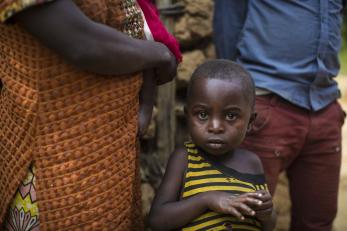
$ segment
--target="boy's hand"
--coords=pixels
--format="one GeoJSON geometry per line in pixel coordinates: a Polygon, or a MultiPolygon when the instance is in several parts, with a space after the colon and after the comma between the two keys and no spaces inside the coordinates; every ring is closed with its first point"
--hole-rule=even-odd
{"type": "Polygon", "coordinates": [[[242,220],[244,219],[244,215],[248,215],[253,216],[255,215],[255,210],[251,208],[259,207],[263,202],[257,197],[259,197],[258,193],[247,193],[239,195],[233,195],[229,193],[225,192],[217,191],[211,191],[206,193],[207,205],[208,208],[213,211],[225,214],[230,214],[242,220]]]}
{"type": "Polygon", "coordinates": [[[252,207],[256,213],[255,214],[255,215],[259,220],[264,221],[270,219],[272,214],[273,206],[272,198],[269,192],[264,190],[261,190],[256,192],[258,196],[256,197],[257,199],[262,201],[262,204],[254,207],[252,207]]]}

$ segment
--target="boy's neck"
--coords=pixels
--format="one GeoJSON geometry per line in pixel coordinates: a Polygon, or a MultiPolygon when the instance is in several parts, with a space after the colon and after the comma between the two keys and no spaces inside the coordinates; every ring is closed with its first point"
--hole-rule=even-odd
{"type": "Polygon", "coordinates": [[[236,148],[225,154],[221,155],[212,155],[201,149],[199,149],[199,152],[207,158],[216,163],[224,166],[228,168],[231,168],[239,172],[253,174],[259,174],[254,172],[254,169],[252,169],[252,165],[250,165],[249,158],[249,152],[243,149],[236,148]]]}
{"type": "Polygon", "coordinates": [[[228,166],[228,163],[231,163],[234,158],[235,149],[231,150],[228,152],[224,154],[217,155],[211,154],[200,148],[198,148],[200,152],[207,156],[209,158],[216,162],[217,162],[226,166],[228,166]]]}

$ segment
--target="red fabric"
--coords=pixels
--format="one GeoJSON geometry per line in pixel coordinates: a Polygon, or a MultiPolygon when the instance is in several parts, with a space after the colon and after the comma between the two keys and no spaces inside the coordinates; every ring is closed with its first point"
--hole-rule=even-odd
{"type": "Polygon", "coordinates": [[[286,171],[288,177],[292,207],[290,231],[331,231],[333,222],[337,211],[337,201],[341,160],[341,129],[344,119],[344,113],[337,101],[316,112],[310,111],[293,105],[275,94],[256,96],[255,108],[257,116],[241,147],[257,154],[262,161],[270,192],[273,196],[280,171],[286,171]]]}
{"type": "Polygon", "coordinates": [[[182,62],[182,57],[178,43],[174,36],[173,36],[168,32],[163,24],[160,19],[158,10],[157,9],[155,5],[149,0],[138,0],[138,3],[142,10],[144,14],[147,23],[150,29],[152,34],[155,41],[160,42],[166,45],[169,49],[175,56],[178,62],[182,62]]]}

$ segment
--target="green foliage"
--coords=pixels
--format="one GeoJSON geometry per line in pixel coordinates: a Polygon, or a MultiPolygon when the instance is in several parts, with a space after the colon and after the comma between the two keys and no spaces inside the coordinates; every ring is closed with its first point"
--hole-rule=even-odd
{"type": "Polygon", "coordinates": [[[343,49],[341,51],[339,56],[340,60],[341,68],[340,74],[345,75],[347,75],[347,51],[346,42],[345,45],[343,49]]]}

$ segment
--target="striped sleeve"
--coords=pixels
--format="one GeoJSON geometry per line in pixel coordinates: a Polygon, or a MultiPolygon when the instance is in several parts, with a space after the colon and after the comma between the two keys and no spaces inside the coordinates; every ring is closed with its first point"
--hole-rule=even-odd
{"type": "Polygon", "coordinates": [[[268,187],[266,183],[262,184],[259,184],[255,185],[256,190],[262,190],[269,191],[268,187]]]}
{"type": "Polygon", "coordinates": [[[42,4],[48,2],[55,1],[53,0],[0,0],[0,22],[4,22],[10,18],[17,13],[27,8],[35,5],[42,4]]]}

